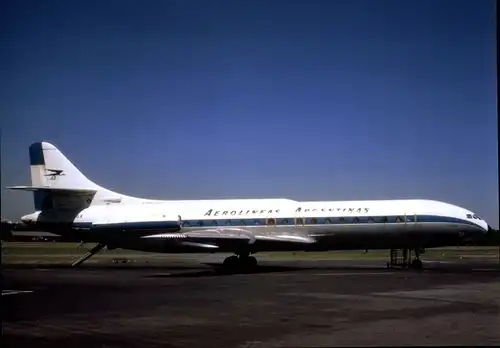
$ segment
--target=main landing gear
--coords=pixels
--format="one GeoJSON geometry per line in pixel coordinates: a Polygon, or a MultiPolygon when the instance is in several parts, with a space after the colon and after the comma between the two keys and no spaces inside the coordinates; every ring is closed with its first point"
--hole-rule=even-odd
{"type": "Polygon", "coordinates": [[[249,253],[238,253],[238,254],[228,257],[224,260],[222,265],[225,270],[232,271],[246,271],[251,270],[256,267],[257,261],[255,257],[249,255],[249,253]]]}
{"type": "Polygon", "coordinates": [[[415,253],[415,257],[412,261],[412,249],[390,249],[390,260],[387,264],[387,268],[393,268],[397,267],[406,268],[410,268],[420,270],[423,268],[423,264],[419,257],[420,257],[420,249],[414,249],[415,253]]]}

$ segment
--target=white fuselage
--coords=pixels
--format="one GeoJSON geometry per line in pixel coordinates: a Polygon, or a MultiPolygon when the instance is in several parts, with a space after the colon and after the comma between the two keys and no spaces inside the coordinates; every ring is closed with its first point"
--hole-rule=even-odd
{"type": "MultiPolygon", "coordinates": [[[[102,226],[106,228],[97,234],[83,228],[78,235],[79,239],[99,242],[111,237],[115,246],[134,249],[171,252],[196,251],[207,251],[203,249],[188,250],[177,245],[168,248],[168,241],[161,239],[148,240],[140,239],[145,234],[158,234],[168,231],[179,222],[181,227],[176,232],[190,231],[243,229],[257,235],[262,234],[271,235],[285,232],[303,234],[315,239],[318,243],[306,247],[320,250],[369,248],[370,249],[395,247],[413,243],[426,247],[449,245],[464,239],[484,235],[488,230],[487,223],[468,210],[457,206],[437,201],[425,200],[334,201],[314,202],[301,202],[285,199],[243,199],[239,200],[161,201],[144,200],[129,204],[113,203],[105,205],[92,205],[80,212],[69,221],[67,216],[59,212],[53,215],[46,214],[42,220],[37,213],[23,217],[24,223],[34,218],[51,226],[65,222],[77,227],[102,226]],[[117,240],[111,230],[115,223],[122,232],[123,241],[117,240]]],[[[265,250],[304,249],[304,246],[284,246],[277,244],[256,243],[254,251],[265,250]]],[[[216,251],[228,251],[228,248],[220,248],[216,251]]]]}

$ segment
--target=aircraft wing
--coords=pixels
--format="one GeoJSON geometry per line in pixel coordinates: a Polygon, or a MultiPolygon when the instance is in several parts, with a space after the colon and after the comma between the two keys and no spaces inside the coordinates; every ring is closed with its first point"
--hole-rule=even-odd
{"type": "Polygon", "coordinates": [[[281,243],[310,244],[315,243],[314,239],[302,233],[294,231],[284,231],[268,233],[264,233],[252,232],[245,229],[237,228],[218,228],[216,229],[205,229],[188,231],[180,233],[166,233],[146,235],[141,238],[148,239],[164,239],[177,240],[183,244],[191,246],[198,246],[204,248],[218,248],[220,244],[253,244],[257,242],[276,243],[281,243]]]}

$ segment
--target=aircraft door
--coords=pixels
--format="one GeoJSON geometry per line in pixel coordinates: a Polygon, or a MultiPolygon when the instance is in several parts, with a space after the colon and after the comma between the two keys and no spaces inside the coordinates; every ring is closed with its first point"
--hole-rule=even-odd
{"type": "Polygon", "coordinates": [[[418,216],[413,212],[407,212],[405,216],[405,225],[407,233],[411,236],[415,236],[418,235],[419,231],[418,216]]]}

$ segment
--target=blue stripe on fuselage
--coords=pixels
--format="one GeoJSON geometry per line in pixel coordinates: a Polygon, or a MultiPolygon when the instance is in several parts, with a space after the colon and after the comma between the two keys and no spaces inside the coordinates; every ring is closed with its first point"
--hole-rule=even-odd
{"type": "Polygon", "coordinates": [[[190,227],[236,226],[263,226],[267,225],[276,226],[295,226],[310,225],[310,226],[321,225],[365,224],[404,223],[406,218],[406,223],[424,222],[427,223],[457,223],[480,227],[472,221],[452,217],[431,215],[410,215],[402,216],[367,216],[319,217],[275,218],[275,223],[269,223],[270,219],[262,218],[250,218],[238,219],[234,218],[228,219],[211,219],[183,220],[183,227],[190,227]]]}

